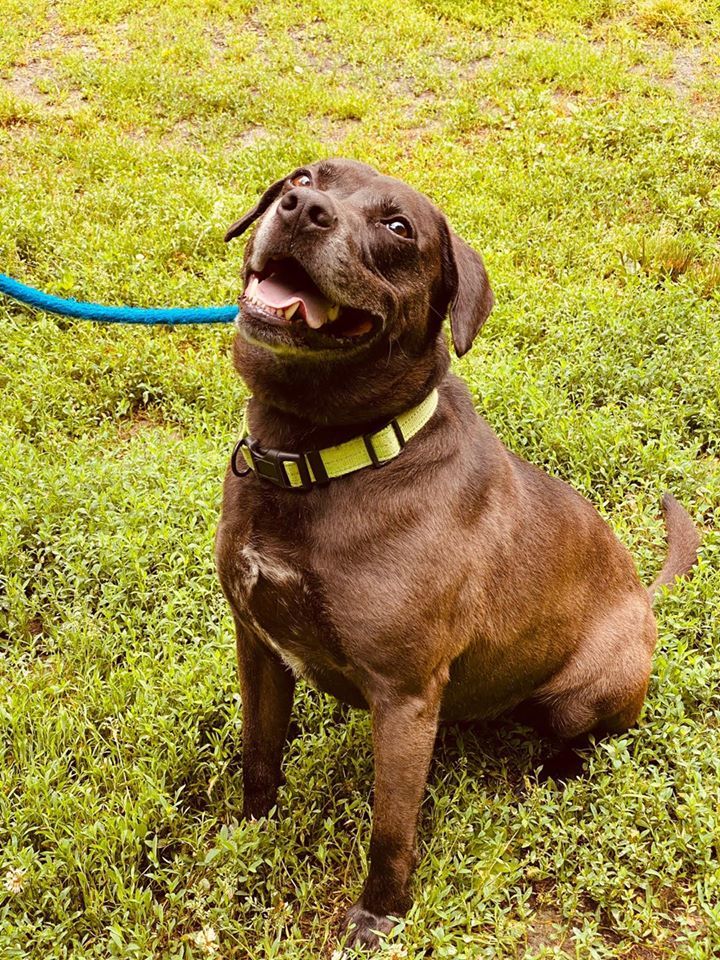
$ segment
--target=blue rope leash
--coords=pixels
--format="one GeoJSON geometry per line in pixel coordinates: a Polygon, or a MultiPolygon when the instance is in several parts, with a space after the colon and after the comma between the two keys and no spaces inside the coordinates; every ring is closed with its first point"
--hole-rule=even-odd
{"type": "Polygon", "coordinates": [[[187,324],[228,323],[234,321],[238,312],[237,306],[228,306],[199,308],[144,308],[108,306],[55,297],[23,284],[3,274],[0,274],[0,292],[21,303],[49,313],[82,319],[110,323],[135,324],[168,324],[172,325],[187,324]]]}

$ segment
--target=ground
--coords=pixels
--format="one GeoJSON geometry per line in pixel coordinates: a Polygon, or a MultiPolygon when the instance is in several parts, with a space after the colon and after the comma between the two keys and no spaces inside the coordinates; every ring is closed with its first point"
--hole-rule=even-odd
{"type": "MultiPolygon", "coordinates": [[[[642,578],[652,580],[664,552],[659,496],[672,489],[706,531],[698,573],[658,603],[659,645],[642,725],[589,751],[586,776],[562,789],[537,777],[546,745],[527,729],[509,722],[442,731],[423,813],[415,906],[383,949],[388,958],[711,958],[720,947],[720,631],[718,626],[720,475],[720,6],[683,0],[522,0],[306,0],[63,0],[4,0],[0,23],[0,270],[55,293],[113,303],[160,305],[227,304],[237,297],[241,245],[223,246],[223,231],[275,177],[319,156],[342,155],[366,160],[413,183],[444,208],[459,233],[484,253],[498,304],[471,354],[457,365],[482,412],[509,447],[568,481],[594,502],[635,555],[642,578]]],[[[212,549],[223,471],[239,428],[245,390],[230,368],[230,329],[111,328],[41,316],[7,302],[0,304],[0,454],[3,495],[0,501],[0,955],[4,958],[330,958],[342,910],[359,893],[370,827],[371,756],[366,715],[339,716],[332,701],[301,686],[277,819],[241,823],[240,718],[231,622],[214,574],[212,549]]]]}

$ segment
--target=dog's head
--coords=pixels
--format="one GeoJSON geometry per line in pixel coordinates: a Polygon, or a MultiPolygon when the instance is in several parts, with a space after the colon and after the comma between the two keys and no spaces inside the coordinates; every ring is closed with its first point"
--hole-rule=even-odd
{"type": "Polygon", "coordinates": [[[451,231],[444,216],[428,199],[399,180],[382,175],[364,163],[332,159],[301,168],[269,186],[256,205],[227,230],[226,241],[241,234],[252,224],[259,221],[245,252],[243,291],[237,328],[246,343],[284,358],[332,360],[359,356],[381,343],[396,344],[405,355],[418,356],[433,346],[449,309],[452,341],[458,356],[467,352],[492,307],[493,298],[481,258],[451,231]]]}

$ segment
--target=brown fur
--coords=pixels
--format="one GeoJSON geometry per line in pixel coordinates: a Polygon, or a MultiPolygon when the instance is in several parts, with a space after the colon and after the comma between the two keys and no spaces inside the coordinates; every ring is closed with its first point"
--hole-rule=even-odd
{"type": "Polygon", "coordinates": [[[676,578],[687,574],[696,562],[700,543],[700,536],[686,511],[670,493],[665,493],[661,501],[666,521],[668,544],[668,556],[659,574],[649,589],[650,596],[654,599],[660,587],[672,585],[676,578]]]}
{"type": "MultiPolygon", "coordinates": [[[[593,730],[622,731],[637,720],[647,687],[656,635],[649,593],[639,581],[631,557],[591,505],[572,489],[509,452],[475,411],[465,384],[448,372],[449,356],[440,324],[450,308],[453,343],[460,354],[468,349],[493,305],[482,260],[453,234],[437,208],[410,188],[359,163],[333,161],[308,168],[312,189],[281,181],[228,234],[235,235],[261,216],[261,225],[245,251],[245,277],[263,256],[295,256],[326,294],[381,318],[380,327],[359,345],[330,343],[324,335],[267,328],[244,306],[235,343],[235,365],[254,393],[249,409],[250,433],[266,447],[291,451],[315,450],[376,429],[439,388],[438,412],[398,457],[379,469],[368,468],[306,493],[278,488],[252,474],[240,479],[228,471],[216,548],[219,574],[235,618],[243,705],[245,813],[261,817],[275,802],[296,674],[347,703],[371,710],[375,761],[375,793],[369,874],[361,897],[345,919],[351,943],[372,944],[409,905],[417,818],[439,720],[490,717],[524,702],[565,739],[593,730]],[[377,218],[390,202],[413,222],[413,242],[389,238],[377,218]],[[289,192],[294,194],[283,210],[277,205],[289,192]]],[[[688,570],[695,558],[698,540],[691,522],[677,502],[666,496],[669,557],[651,592],[688,570]]]]}

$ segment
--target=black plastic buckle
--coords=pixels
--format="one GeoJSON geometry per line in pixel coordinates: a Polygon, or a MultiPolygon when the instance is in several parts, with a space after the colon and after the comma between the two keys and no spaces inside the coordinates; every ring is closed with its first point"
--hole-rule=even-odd
{"type": "Polygon", "coordinates": [[[258,442],[251,437],[247,437],[240,440],[234,449],[231,459],[231,469],[235,475],[241,477],[246,475],[252,468],[260,479],[266,480],[285,489],[309,491],[312,487],[312,479],[303,454],[294,453],[262,448],[258,442]],[[243,445],[248,449],[253,466],[248,466],[243,470],[239,470],[237,466],[237,458],[243,445]],[[297,466],[301,481],[301,485],[297,486],[291,483],[284,465],[286,463],[293,463],[297,466]]]}
{"type": "Polygon", "coordinates": [[[242,460],[246,465],[241,471],[238,467],[238,457],[243,446],[247,446],[247,438],[243,438],[238,441],[233,450],[231,457],[231,469],[233,474],[238,477],[243,477],[250,473],[252,468],[247,464],[243,456],[242,460]]]}
{"type": "Polygon", "coordinates": [[[365,434],[362,438],[366,449],[374,467],[379,468],[389,461],[393,457],[381,461],[378,457],[374,447],[372,439],[374,435],[381,432],[389,426],[392,427],[401,450],[405,447],[406,442],[399,424],[395,418],[383,427],[371,434],[365,434]]]}

